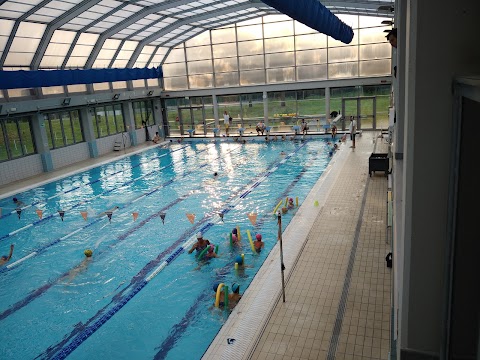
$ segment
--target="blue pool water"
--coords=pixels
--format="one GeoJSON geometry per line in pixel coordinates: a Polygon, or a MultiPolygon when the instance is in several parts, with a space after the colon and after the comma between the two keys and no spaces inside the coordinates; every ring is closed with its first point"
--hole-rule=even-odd
{"type": "MultiPolygon", "coordinates": [[[[251,142],[245,145],[232,142],[217,142],[173,143],[166,147],[156,147],[15,195],[27,205],[18,216],[11,198],[0,199],[0,252],[7,254],[11,243],[16,244],[12,259],[0,269],[0,359],[200,359],[228,316],[228,312],[213,307],[214,299],[213,285],[222,282],[229,286],[234,282],[240,284],[240,293],[244,292],[276,243],[277,223],[272,211],[278,202],[287,196],[297,198],[300,205],[324,170],[330,159],[326,139],[316,139],[303,142],[283,141],[269,143],[251,142]],[[187,245],[189,250],[198,230],[219,248],[219,257],[204,263],[181,247],[187,245]],[[246,231],[263,234],[266,248],[259,254],[252,253],[246,231]],[[241,248],[231,248],[228,233],[238,225],[242,235],[241,248]],[[235,257],[245,253],[246,270],[234,270],[235,257]],[[93,249],[92,261],[85,263],[84,249],[93,249]],[[109,218],[101,213],[116,206],[120,207],[109,218]],[[257,220],[254,226],[248,218],[247,213],[257,213],[257,220]],[[196,215],[192,225],[186,213],[196,215]],[[216,170],[220,174],[216,180],[212,175],[216,170]],[[58,210],[64,211],[63,221],[58,210]],[[42,210],[41,220],[36,210],[42,210]]],[[[295,214],[295,209],[282,216],[282,226],[286,226],[295,214]]]]}

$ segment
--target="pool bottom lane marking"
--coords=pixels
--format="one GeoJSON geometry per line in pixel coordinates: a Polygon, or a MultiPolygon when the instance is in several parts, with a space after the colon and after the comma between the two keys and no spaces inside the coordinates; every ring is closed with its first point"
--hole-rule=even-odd
{"type": "MultiPolygon", "coordinates": [[[[152,279],[169,263],[157,265],[166,252],[173,247],[177,246],[178,240],[167,249],[154,260],[147,264],[137,275],[133,277],[131,283],[119,293],[112,298],[112,302],[116,299],[118,299],[114,307],[96,321],[92,318],[87,322],[93,322],[93,325],[85,326],[84,330],[75,336],[75,334],[75,329],[70,336],[65,338],[61,343],[65,343],[74,336],[73,340],[68,345],[64,346],[60,345],[47,349],[48,352],[56,354],[51,358],[57,360],[64,359],[105,323],[142,289],[152,279]],[[122,298],[121,293],[129,289],[132,285],[136,286],[127,296],[122,298]],[[153,269],[154,276],[149,276],[143,280],[142,279],[153,269]],[[58,346],[62,346],[61,350],[58,346]],[[103,318],[105,321],[101,321],[103,318]]],[[[196,240],[193,236],[169,256],[170,261],[176,258],[180,253],[184,251],[184,247],[194,243],[196,240]]],[[[273,169],[279,169],[275,164],[264,174],[259,177],[265,179],[273,173],[273,169]]],[[[288,159],[305,146],[307,142],[304,142],[301,146],[297,147],[294,151],[286,156],[288,159]]],[[[200,231],[204,232],[214,224],[211,222],[202,227],[200,231]]],[[[194,234],[199,224],[188,231],[194,234]]],[[[207,217],[213,217],[219,211],[215,211],[207,217]]],[[[104,311],[105,308],[97,312],[96,316],[104,311]]],[[[230,210],[231,206],[226,205],[230,208],[224,210],[224,213],[230,210]]],[[[201,222],[205,222],[209,219],[205,217],[201,222]]],[[[239,199],[231,201],[238,203],[239,199]]],[[[218,218],[216,222],[221,222],[218,218]]]]}

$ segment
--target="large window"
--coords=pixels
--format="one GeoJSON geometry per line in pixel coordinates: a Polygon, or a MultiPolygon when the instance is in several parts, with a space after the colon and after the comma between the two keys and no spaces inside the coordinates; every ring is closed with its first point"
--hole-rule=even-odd
{"type": "Polygon", "coordinates": [[[33,140],[30,119],[29,117],[20,117],[18,118],[3,119],[0,123],[0,161],[4,161],[17,158],[35,153],[36,151],[33,140]]]}
{"type": "Polygon", "coordinates": [[[44,123],[50,149],[60,148],[78,143],[83,142],[84,138],[78,111],[74,110],[72,111],[66,111],[46,114],[45,117],[44,123]]]}
{"type": "Polygon", "coordinates": [[[152,102],[150,101],[140,101],[132,103],[134,114],[135,121],[135,125],[136,129],[143,128],[141,127],[147,126],[154,125],[153,111],[152,102]]]}
{"type": "Polygon", "coordinates": [[[176,47],[168,56],[163,67],[165,90],[193,89],[293,82],[329,79],[354,78],[391,75],[391,47],[386,40],[384,30],[389,29],[381,24],[383,18],[339,14],[338,17],[353,28],[354,36],[350,44],[346,44],[318,32],[293,20],[286,20],[286,15],[271,15],[256,19],[251,23],[235,24],[227,28],[207,31],[197,36],[202,42],[195,41],[196,37],[176,47]]]}
{"type": "Polygon", "coordinates": [[[119,133],[125,131],[125,124],[121,106],[120,104],[117,104],[112,106],[113,105],[98,106],[94,108],[94,115],[92,119],[95,136],[97,138],[105,137],[111,135],[119,133]]]}

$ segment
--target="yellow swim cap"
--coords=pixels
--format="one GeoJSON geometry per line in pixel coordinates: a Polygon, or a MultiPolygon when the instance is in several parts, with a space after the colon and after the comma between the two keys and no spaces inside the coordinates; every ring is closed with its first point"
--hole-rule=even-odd
{"type": "Polygon", "coordinates": [[[86,249],[84,252],[85,256],[90,257],[93,255],[93,251],[89,249],[86,249]]]}

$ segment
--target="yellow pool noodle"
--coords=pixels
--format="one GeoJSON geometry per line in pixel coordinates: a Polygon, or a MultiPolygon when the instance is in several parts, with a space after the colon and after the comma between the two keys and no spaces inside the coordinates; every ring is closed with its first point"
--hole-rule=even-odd
{"type": "Polygon", "coordinates": [[[282,205],[283,201],[284,200],[280,200],[280,202],[276,205],[275,209],[274,207],[273,215],[276,215],[276,212],[278,208],[282,205]]]}
{"type": "Polygon", "coordinates": [[[237,227],[237,238],[239,242],[241,239],[241,235],[240,228],[237,224],[236,229],[237,227]]]}
{"type": "Polygon", "coordinates": [[[298,208],[298,195],[296,198],[296,205],[298,208]]]}
{"type": "Polygon", "coordinates": [[[224,283],[220,283],[218,287],[217,288],[215,303],[215,307],[219,307],[220,297],[221,292],[224,285],[224,283]]]}
{"type": "Polygon", "coordinates": [[[256,252],[252,239],[251,234],[249,229],[247,230],[247,234],[250,244],[251,248],[254,254],[256,254],[256,252]]]}
{"type": "Polygon", "coordinates": [[[288,204],[288,195],[285,200],[285,208],[288,204]]]}

